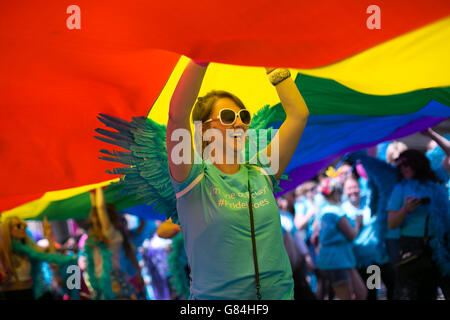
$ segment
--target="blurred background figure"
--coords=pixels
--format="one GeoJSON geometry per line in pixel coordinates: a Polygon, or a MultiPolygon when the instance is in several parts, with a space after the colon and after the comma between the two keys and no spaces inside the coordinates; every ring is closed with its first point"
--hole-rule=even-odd
{"type": "Polygon", "coordinates": [[[309,255],[307,247],[294,224],[294,217],[292,213],[287,210],[294,205],[290,205],[289,200],[283,197],[276,198],[279,209],[284,243],[290,261],[293,274],[294,284],[294,300],[315,300],[316,298],[309,285],[306,279],[307,271],[311,272],[313,269],[312,261],[309,255]]]}
{"type": "Polygon", "coordinates": [[[324,202],[323,196],[318,191],[318,183],[314,180],[309,180],[297,187],[295,193],[296,193],[295,212],[294,223],[299,235],[307,247],[308,252],[307,259],[311,267],[307,269],[307,278],[311,288],[311,289],[319,299],[321,290],[319,289],[322,284],[320,274],[317,266],[318,234],[314,229],[314,225],[320,207],[324,202]]]}
{"type": "Polygon", "coordinates": [[[91,198],[92,208],[90,214],[90,221],[91,223],[83,251],[87,259],[87,268],[88,282],[94,299],[145,299],[144,284],[136,253],[128,234],[118,213],[113,206],[105,204],[104,194],[102,188],[98,188],[91,192],[91,198]],[[120,260],[122,253],[123,249],[126,257],[134,267],[137,275],[137,285],[131,281],[132,275],[127,274],[122,268],[120,264],[120,260]]]}
{"type": "Polygon", "coordinates": [[[406,291],[405,299],[436,299],[438,285],[440,286],[446,298],[449,299],[449,278],[444,272],[448,272],[448,241],[445,234],[448,234],[449,218],[449,201],[447,192],[432,170],[428,159],[421,151],[410,149],[401,153],[396,160],[399,176],[399,183],[395,186],[388,204],[388,225],[390,229],[400,228],[399,276],[406,291]],[[418,258],[411,262],[406,259],[417,255],[418,258]]]}
{"type": "Polygon", "coordinates": [[[326,203],[320,210],[318,221],[320,247],[318,257],[318,266],[324,276],[329,280],[336,295],[340,300],[345,300],[356,299],[361,300],[366,299],[367,293],[366,287],[356,269],[356,260],[354,255],[352,242],[357,236],[362,226],[362,215],[355,216],[355,224],[354,228],[341,207],[342,187],[340,181],[334,178],[329,178],[323,184],[320,191],[324,196],[326,203]]]}
{"type": "Polygon", "coordinates": [[[310,238],[313,232],[313,225],[315,217],[318,211],[318,205],[314,202],[316,202],[317,186],[318,186],[317,182],[311,180],[302,184],[296,188],[296,201],[294,206],[295,210],[295,220],[294,220],[296,228],[301,232],[308,247],[311,246],[310,242],[310,238]]]}
{"type": "Polygon", "coordinates": [[[152,238],[152,237],[156,231],[157,226],[154,220],[147,221],[141,218],[135,218],[134,216],[126,214],[120,214],[120,225],[121,233],[125,235],[125,237],[129,239],[131,249],[124,246],[122,246],[120,261],[121,269],[127,274],[128,281],[136,287],[140,293],[140,297],[141,299],[145,298],[146,285],[142,271],[142,267],[144,266],[144,261],[139,249],[143,244],[146,239],[152,238]],[[133,255],[131,260],[129,257],[131,251],[133,255]],[[137,224],[138,225],[132,229],[133,224],[137,224]],[[136,256],[136,261],[134,257],[134,256],[136,256]]]}
{"type": "Polygon", "coordinates": [[[67,255],[65,256],[54,253],[46,253],[47,250],[36,245],[27,232],[27,225],[24,220],[15,216],[5,218],[2,222],[1,239],[1,253],[3,268],[1,288],[3,298],[9,300],[19,300],[50,299],[54,296],[46,294],[50,289],[43,279],[42,268],[42,262],[46,262],[56,264],[62,268],[72,265],[76,265],[77,257],[67,255]]]}
{"type": "MultiPolygon", "coordinates": [[[[362,201],[360,190],[360,185],[355,176],[348,176],[344,182],[343,189],[347,199],[342,205],[342,207],[352,225],[355,226],[357,222],[356,220],[358,216],[362,216],[362,226],[357,236],[353,241],[353,250],[355,257],[358,271],[364,283],[366,282],[370,274],[366,272],[368,266],[375,265],[380,267],[381,274],[381,278],[387,289],[387,299],[391,301],[394,297],[395,275],[394,270],[391,264],[387,263],[387,256],[381,248],[380,244],[380,240],[376,231],[377,216],[372,214],[367,202],[362,201]]],[[[368,290],[367,300],[377,300],[377,289],[368,290]]]]}
{"type": "MultiPolygon", "coordinates": [[[[399,277],[398,271],[396,266],[400,259],[400,228],[389,228],[383,228],[387,231],[384,234],[384,238],[389,261],[389,262],[394,269],[395,275],[395,284],[394,299],[400,299],[404,294],[404,289],[399,277]]],[[[386,150],[386,162],[391,165],[395,166],[398,158],[400,154],[408,149],[407,145],[402,142],[398,141],[392,141],[388,146],[386,150]]],[[[383,174],[381,171],[379,174],[383,174]]],[[[389,204],[386,203],[386,207],[389,204]]]]}
{"type": "Polygon", "coordinates": [[[157,231],[157,236],[152,241],[151,249],[147,251],[147,257],[153,280],[153,289],[155,293],[155,298],[161,300],[175,299],[178,300],[185,300],[189,298],[190,292],[190,270],[187,259],[186,253],[184,249],[184,242],[179,225],[172,222],[172,220],[168,219],[159,225],[157,231]]]}

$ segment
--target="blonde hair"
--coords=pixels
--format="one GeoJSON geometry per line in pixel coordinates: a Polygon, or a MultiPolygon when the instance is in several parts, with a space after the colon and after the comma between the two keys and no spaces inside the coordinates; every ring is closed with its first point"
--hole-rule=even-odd
{"type": "Polygon", "coordinates": [[[396,158],[404,151],[408,149],[407,145],[402,142],[398,141],[392,141],[388,146],[386,150],[386,162],[393,164],[396,158]]]}
{"type": "MultiPolygon", "coordinates": [[[[1,227],[1,247],[0,245],[1,253],[1,258],[6,269],[6,271],[12,273],[13,277],[17,277],[16,271],[13,262],[13,253],[11,235],[11,229],[13,222],[18,220],[22,223],[26,223],[23,219],[17,216],[12,216],[6,218],[2,220],[1,227]]],[[[27,235],[25,238],[25,244],[30,245],[32,244],[32,240],[27,235]]]]}

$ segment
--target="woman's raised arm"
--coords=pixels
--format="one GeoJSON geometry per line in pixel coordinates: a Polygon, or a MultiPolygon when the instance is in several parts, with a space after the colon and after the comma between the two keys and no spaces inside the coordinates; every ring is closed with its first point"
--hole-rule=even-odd
{"type": "Polygon", "coordinates": [[[192,166],[193,158],[193,137],[190,138],[189,145],[190,155],[188,163],[179,163],[173,159],[172,152],[177,144],[182,142],[176,139],[172,139],[173,132],[177,129],[185,129],[191,137],[190,124],[190,114],[198,95],[207,68],[207,64],[203,64],[197,63],[191,60],[186,67],[177,85],[170,102],[169,114],[169,118],[167,126],[166,139],[167,151],[169,167],[172,176],[175,181],[180,182],[184,181],[188,176],[192,166]]]}
{"type": "Polygon", "coordinates": [[[305,102],[293,80],[290,75],[288,77],[277,84],[276,81],[283,78],[288,74],[286,69],[280,69],[266,68],[270,80],[275,87],[281,103],[286,114],[286,119],[283,123],[272,141],[267,148],[267,154],[270,159],[273,159],[272,150],[277,151],[272,148],[272,142],[278,140],[278,156],[278,168],[272,166],[276,179],[279,179],[286,169],[296,149],[305,128],[309,115],[309,111],[305,102]]]}

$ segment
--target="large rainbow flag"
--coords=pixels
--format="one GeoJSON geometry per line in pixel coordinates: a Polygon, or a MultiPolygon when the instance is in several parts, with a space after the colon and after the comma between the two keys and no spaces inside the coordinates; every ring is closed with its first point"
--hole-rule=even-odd
{"type": "MultiPolygon", "coordinates": [[[[0,175],[0,210],[5,214],[19,214],[26,218],[39,218],[46,214],[53,219],[84,216],[87,207],[85,192],[96,185],[106,185],[114,178],[104,172],[112,166],[96,158],[105,144],[94,139],[94,131],[99,125],[96,115],[103,113],[126,119],[147,114],[158,123],[165,123],[171,93],[188,57],[211,62],[201,94],[215,87],[231,91],[240,96],[253,113],[266,104],[279,108],[275,91],[265,78],[262,66],[280,66],[289,68],[311,111],[311,115],[298,149],[287,170],[292,180],[281,186],[287,191],[316,174],[318,170],[340,155],[414,133],[437,124],[450,116],[450,2],[442,0],[418,1],[378,1],[380,29],[370,29],[367,24],[373,17],[374,11],[368,11],[372,1],[227,1],[226,5],[215,1],[116,1],[77,1],[79,16],[67,9],[74,3],[63,1],[23,1],[0,3],[0,39],[2,46],[0,53],[0,100],[3,112],[0,122],[0,157],[3,169],[0,175]],[[67,23],[78,17],[81,29],[69,29],[67,23]]],[[[125,207],[139,202],[121,199],[125,207]]]]}

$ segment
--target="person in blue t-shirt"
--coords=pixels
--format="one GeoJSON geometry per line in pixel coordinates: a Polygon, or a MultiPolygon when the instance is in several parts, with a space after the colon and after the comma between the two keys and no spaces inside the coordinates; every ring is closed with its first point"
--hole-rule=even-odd
{"type": "Polygon", "coordinates": [[[310,241],[311,237],[314,233],[313,224],[317,213],[319,208],[315,200],[315,196],[317,193],[317,183],[311,180],[306,182],[301,185],[296,189],[297,197],[296,201],[294,205],[295,213],[295,217],[294,221],[296,228],[304,234],[304,240],[306,244],[310,247],[310,254],[315,257],[314,250],[310,241]]]}
{"type": "Polygon", "coordinates": [[[319,268],[322,272],[330,281],[334,291],[340,300],[358,299],[365,300],[367,295],[367,290],[361,278],[356,269],[356,260],[353,251],[353,246],[352,242],[357,236],[362,226],[362,216],[358,215],[355,219],[355,224],[354,228],[342,209],[341,204],[342,188],[339,180],[328,178],[322,186],[321,192],[324,196],[326,203],[321,209],[318,218],[320,250],[318,256],[318,264],[319,268]]]}
{"type": "Polygon", "coordinates": [[[318,183],[314,180],[309,180],[300,185],[296,189],[296,200],[294,206],[295,214],[294,223],[299,235],[301,236],[307,248],[311,266],[311,270],[308,271],[308,277],[311,288],[320,299],[323,296],[322,283],[317,265],[317,240],[317,233],[314,229],[314,225],[315,219],[318,214],[320,207],[324,202],[322,195],[317,192],[318,188],[318,183]]]}
{"type": "Polygon", "coordinates": [[[132,259],[130,259],[130,253],[127,252],[125,247],[121,247],[120,258],[120,264],[122,269],[127,275],[130,283],[131,283],[139,290],[140,294],[139,298],[145,298],[145,292],[144,288],[145,284],[139,262],[143,260],[139,250],[145,240],[151,238],[156,231],[156,225],[154,220],[145,220],[139,217],[139,224],[136,228],[130,229],[128,226],[128,222],[123,215],[121,220],[123,233],[126,233],[129,243],[130,248],[127,249],[134,251],[132,259]],[[136,256],[136,259],[133,257],[136,256]]]}
{"type": "MultiPolygon", "coordinates": [[[[362,228],[353,242],[353,251],[355,255],[358,271],[364,281],[368,279],[371,274],[367,272],[367,267],[374,265],[378,266],[381,271],[381,278],[387,289],[387,300],[393,300],[395,281],[395,272],[391,264],[387,263],[387,257],[381,249],[379,244],[380,240],[376,231],[377,215],[372,215],[370,208],[367,203],[363,201],[361,196],[360,185],[356,177],[351,176],[345,179],[343,188],[348,200],[343,203],[342,207],[353,226],[356,224],[356,217],[362,216],[362,228]]],[[[367,300],[377,300],[377,289],[368,289],[367,300]]]]}
{"type": "Polygon", "coordinates": [[[294,224],[294,218],[292,213],[288,211],[289,205],[289,200],[283,197],[278,197],[277,202],[280,211],[280,215],[284,244],[291,264],[294,282],[294,300],[315,300],[316,298],[310,287],[306,278],[308,270],[312,272],[313,268],[307,247],[294,224]]]}
{"type": "MultiPolygon", "coordinates": [[[[446,296],[448,296],[449,278],[444,276],[437,267],[433,250],[430,246],[430,240],[439,236],[438,229],[444,227],[436,220],[437,216],[433,212],[434,201],[437,201],[436,194],[436,187],[438,180],[435,174],[431,169],[429,161],[423,153],[417,150],[410,149],[401,153],[396,162],[401,180],[394,188],[388,204],[388,225],[391,230],[400,226],[400,255],[405,256],[411,252],[424,252],[429,262],[428,267],[416,272],[406,273],[399,269],[401,279],[407,290],[405,299],[436,299],[438,284],[446,296]]],[[[437,211],[448,213],[448,198],[437,211]]]]}

